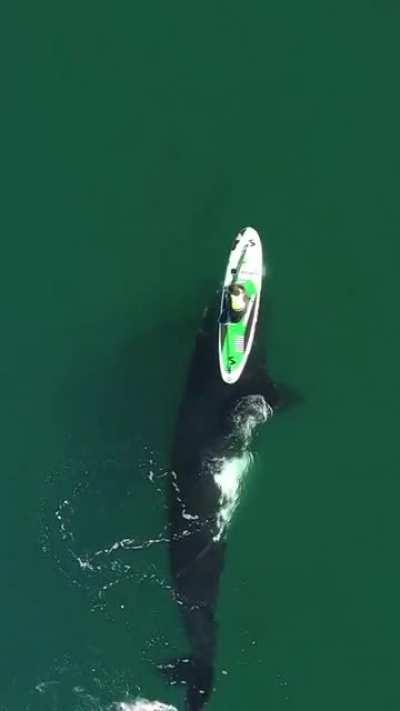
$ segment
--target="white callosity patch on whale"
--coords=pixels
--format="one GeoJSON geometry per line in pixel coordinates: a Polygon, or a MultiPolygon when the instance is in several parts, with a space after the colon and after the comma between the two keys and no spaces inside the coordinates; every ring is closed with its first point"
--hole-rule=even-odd
{"type": "Polygon", "coordinates": [[[254,428],[259,424],[268,420],[273,414],[272,408],[261,395],[251,395],[243,398],[239,401],[232,414],[232,429],[226,441],[226,449],[232,453],[220,458],[213,457],[208,461],[208,465],[212,472],[214,480],[220,491],[219,502],[214,540],[220,540],[230,523],[234,512],[239,502],[241,487],[246,473],[253,460],[253,456],[249,448],[254,428]]]}
{"type": "Polygon", "coordinates": [[[273,409],[266,401],[262,395],[251,395],[241,398],[238,402],[232,413],[231,418],[233,427],[228,439],[233,439],[237,441],[237,447],[243,451],[249,447],[254,430],[257,425],[265,422],[271,418],[273,414],[273,409]]]}

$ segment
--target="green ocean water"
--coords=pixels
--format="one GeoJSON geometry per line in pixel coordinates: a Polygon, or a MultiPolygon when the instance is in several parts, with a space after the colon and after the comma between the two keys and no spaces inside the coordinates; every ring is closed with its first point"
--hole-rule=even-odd
{"type": "Polygon", "coordinates": [[[253,224],[262,234],[268,260],[264,316],[270,374],[300,391],[304,403],[277,417],[257,434],[255,463],[248,476],[231,530],[219,604],[219,639],[215,690],[209,711],[275,710],[312,711],[397,711],[400,707],[398,671],[400,620],[398,436],[399,355],[398,304],[400,201],[399,7],[391,1],[304,3],[127,3],[13,3],[3,15],[2,169],[2,336],[0,357],[2,457],[1,494],[1,711],[104,711],[113,703],[141,696],[183,708],[183,691],[167,686],[152,665],[187,649],[177,611],[170,597],[167,546],[139,547],[159,535],[165,521],[163,488],[175,418],[196,329],[207,298],[222,277],[230,241],[241,227],[253,224]]]}

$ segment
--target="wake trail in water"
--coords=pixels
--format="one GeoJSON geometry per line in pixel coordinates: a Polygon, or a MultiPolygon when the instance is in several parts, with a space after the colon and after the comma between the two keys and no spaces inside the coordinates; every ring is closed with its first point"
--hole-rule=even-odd
{"type": "Polygon", "coordinates": [[[166,519],[165,484],[169,471],[158,463],[156,456],[149,446],[144,446],[141,453],[129,452],[131,465],[136,462],[136,470],[128,477],[125,471],[126,487],[120,487],[121,475],[109,462],[107,467],[100,462],[100,473],[90,467],[66,467],[51,478],[52,488],[65,488],[66,483],[74,478],[75,482],[51,511],[51,488],[47,490],[47,499],[43,506],[42,551],[54,559],[58,568],[72,585],[86,589],[92,598],[102,601],[107,591],[125,580],[150,581],[169,591],[170,587],[164,578],[156,573],[154,561],[145,560],[143,556],[132,558],[133,555],[163,547],[169,542],[166,519]],[[99,545],[94,545],[114,530],[126,533],[99,545]],[[128,526],[136,529],[135,536],[127,536],[128,526]],[[114,499],[110,502],[110,492],[114,499]]]}

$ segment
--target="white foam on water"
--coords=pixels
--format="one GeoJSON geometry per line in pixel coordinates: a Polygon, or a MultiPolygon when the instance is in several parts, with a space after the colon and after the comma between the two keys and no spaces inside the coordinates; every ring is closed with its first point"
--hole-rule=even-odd
{"type": "Polygon", "coordinates": [[[233,430],[227,442],[231,439],[240,453],[235,455],[211,459],[209,465],[213,473],[214,480],[220,490],[219,507],[217,518],[217,531],[214,537],[214,541],[220,540],[230,523],[240,498],[241,489],[244,478],[253,460],[253,456],[249,448],[254,430],[257,425],[268,420],[273,415],[273,410],[261,395],[251,395],[241,399],[235,409],[232,415],[233,430]]]}
{"type": "Polygon", "coordinates": [[[230,523],[235,510],[239,502],[241,486],[244,476],[248,469],[252,461],[253,457],[250,452],[245,452],[242,456],[221,460],[220,465],[216,470],[214,474],[214,479],[220,490],[219,510],[217,516],[217,532],[213,540],[219,540],[230,523]]]}
{"type": "Polygon", "coordinates": [[[151,701],[143,698],[139,698],[134,701],[130,702],[121,702],[115,705],[114,706],[115,711],[178,711],[176,707],[159,701],[151,701]]]}
{"type": "Polygon", "coordinates": [[[49,680],[51,681],[46,681],[38,682],[35,686],[35,690],[41,694],[45,694],[49,688],[56,686],[60,683],[58,680],[49,680]]]}
{"type": "MultiPolygon", "coordinates": [[[[120,463],[118,452],[104,462],[79,462],[66,465],[48,477],[42,501],[42,520],[41,541],[42,551],[49,557],[69,583],[84,593],[91,613],[106,616],[131,628],[131,607],[126,598],[129,583],[161,591],[170,599],[173,589],[170,576],[159,572],[158,564],[161,554],[157,552],[169,544],[170,534],[166,512],[166,492],[171,470],[150,447],[143,447],[140,441],[127,450],[135,468],[131,480],[127,474],[124,462],[120,463]],[[115,493],[121,506],[121,524],[116,520],[103,530],[97,523],[104,515],[104,503],[109,491],[109,480],[119,473],[119,465],[126,480],[126,492],[116,486],[115,493]],[[143,500],[151,511],[151,517],[142,516],[143,500]],[[87,534],[92,520],[97,528],[96,535],[87,534]],[[133,512],[132,523],[128,512],[130,508],[133,512]],[[101,476],[97,478],[98,468],[101,476]]],[[[184,538],[197,522],[184,510],[187,518],[185,530],[178,533],[184,538]]],[[[149,638],[152,647],[159,647],[152,626],[149,638]]],[[[80,709],[92,709],[89,701],[82,699],[80,709]]],[[[94,705],[93,709],[101,709],[102,705],[94,705]]],[[[117,694],[114,698],[125,698],[117,694]]]]}

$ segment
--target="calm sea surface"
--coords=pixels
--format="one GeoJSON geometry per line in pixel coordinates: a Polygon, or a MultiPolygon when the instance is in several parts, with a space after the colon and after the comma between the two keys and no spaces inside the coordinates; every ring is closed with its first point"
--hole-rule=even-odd
{"type": "Polygon", "coordinates": [[[183,691],[165,684],[153,664],[188,650],[177,611],[171,599],[167,547],[154,543],[165,524],[164,486],[177,407],[201,310],[222,276],[231,239],[242,226],[253,224],[263,235],[269,275],[264,287],[264,319],[271,375],[299,391],[305,401],[258,431],[255,456],[231,530],[220,598],[216,690],[209,711],[399,711],[399,670],[399,358],[400,165],[399,6],[390,0],[333,2],[121,2],[11,3],[2,21],[2,256],[1,423],[1,632],[0,711],[106,711],[113,703],[145,697],[183,709],[183,691]]]}

